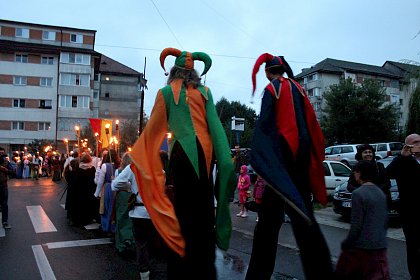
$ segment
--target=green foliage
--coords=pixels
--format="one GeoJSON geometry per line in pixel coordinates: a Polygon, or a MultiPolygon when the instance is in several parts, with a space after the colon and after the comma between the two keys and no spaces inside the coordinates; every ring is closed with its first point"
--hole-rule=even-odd
{"type": "Polygon", "coordinates": [[[45,147],[48,146],[53,145],[54,141],[55,140],[41,139],[34,139],[32,142],[26,145],[27,147],[27,152],[33,155],[37,152],[41,153],[40,154],[44,152],[45,147]]]}
{"type": "Polygon", "coordinates": [[[126,150],[127,152],[128,147],[132,147],[133,145],[136,141],[138,137],[138,133],[139,125],[138,121],[134,119],[130,119],[132,120],[127,120],[121,123],[120,134],[120,150],[123,154],[126,150]]]}
{"type": "Polygon", "coordinates": [[[245,127],[244,131],[240,133],[240,147],[250,147],[251,143],[256,120],[257,116],[254,110],[244,105],[237,101],[230,102],[225,98],[221,98],[216,104],[216,110],[218,114],[227,136],[232,149],[236,144],[236,132],[231,132],[231,122],[233,116],[245,119],[245,127]]]}
{"type": "Polygon", "coordinates": [[[420,133],[420,86],[417,86],[410,99],[409,106],[409,110],[408,117],[405,129],[405,135],[408,135],[414,133],[420,133]]]}
{"type": "Polygon", "coordinates": [[[350,78],[345,80],[341,80],[339,84],[330,86],[330,89],[324,95],[326,102],[326,108],[323,110],[326,114],[321,121],[321,125],[328,145],[339,143],[371,143],[381,141],[393,141],[398,139],[397,129],[398,111],[394,104],[385,104],[385,89],[373,80],[366,80],[360,85],[354,84],[350,78]]]}

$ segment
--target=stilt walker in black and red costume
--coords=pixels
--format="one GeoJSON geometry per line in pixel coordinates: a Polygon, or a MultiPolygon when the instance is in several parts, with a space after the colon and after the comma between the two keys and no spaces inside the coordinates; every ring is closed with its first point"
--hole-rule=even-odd
{"type": "Polygon", "coordinates": [[[293,80],[293,72],[283,56],[275,56],[265,53],[259,57],[254,66],[252,77],[254,94],[256,86],[256,74],[262,64],[266,64],[265,68],[266,76],[270,83],[265,87],[261,106],[260,115],[255,128],[251,154],[251,164],[256,172],[270,185],[265,188],[259,213],[259,220],[255,229],[252,253],[250,262],[246,277],[247,280],[269,280],[273,272],[275,263],[279,230],[284,220],[284,212],[290,217],[296,241],[299,247],[301,259],[305,274],[307,280],[333,279],[333,271],[328,247],[313,214],[312,197],[317,201],[325,205],[327,201],[323,167],[322,162],[324,158],[324,139],[314,112],[305,92],[297,82],[293,80]],[[283,77],[285,72],[288,77],[283,77]]]}

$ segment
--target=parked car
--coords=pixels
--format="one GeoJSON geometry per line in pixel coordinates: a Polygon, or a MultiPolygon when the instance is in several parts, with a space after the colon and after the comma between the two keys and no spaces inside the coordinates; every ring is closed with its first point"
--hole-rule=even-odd
{"type": "Polygon", "coordinates": [[[340,162],[336,161],[324,160],[323,163],[325,175],[326,188],[328,196],[332,196],[337,186],[344,182],[347,182],[351,173],[351,169],[346,165],[340,162]]]}
{"type": "MultiPolygon", "coordinates": [[[[325,175],[325,179],[326,185],[327,195],[332,196],[334,191],[337,186],[343,182],[347,182],[349,177],[351,173],[351,169],[343,163],[335,161],[331,161],[323,160],[323,164],[325,175]]],[[[248,165],[248,173],[250,177],[252,183],[255,183],[257,176],[251,165],[248,165]]]]}
{"type": "MultiPolygon", "coordinates": [[[[347,182],[344,182],[336,187],[333,197],[333,208],[334,212],[341,215],[345,218],[349,218],[351,214],[351,205],[352,193],[347,190],[347,182]]],[[[391,179],[391,186],[390,190],[391,194],[391,204],[389,208],[388,214],[389,218],[395,218],[399,217],[399,194],[397,184],[395,179],[391,179]]],[[[392,161],[393,157],[387,157],[386,159],[382,159],[377,161],[383,163],[385,167],[392,161]]]]}
{"type": "Polygon", "coordinates": [[[339,145],[327,147],[325,150],[325,159],[328,160],[332,160],[341,162],[345,164],[350,167],[354,165],[357,161],[356,162],[355,156],[357,152],[357,147],[361,144],[347,144],[345,145],[339,145]]]}
{"type": "Polygon", "coordinates": [[[375,143],[371,144],[375,149],[375,155],[377,159],[382,159],[391,156],[395,156],[399,154],[400,154],[401,150],[403,149],[404,143],[400,142],[385,142],[383,143],[375,143]]]}

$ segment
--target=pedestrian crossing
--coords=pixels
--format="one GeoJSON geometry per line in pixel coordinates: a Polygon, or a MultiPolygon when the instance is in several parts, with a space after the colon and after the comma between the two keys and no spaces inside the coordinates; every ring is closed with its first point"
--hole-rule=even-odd
{"type": "Polygon", "coordinates": [[[40,205],[35,205],[37,206],[26,206],[26,208],[33,226],[36,233],[54,232],[58,231],[54,225],[40,205]]]}

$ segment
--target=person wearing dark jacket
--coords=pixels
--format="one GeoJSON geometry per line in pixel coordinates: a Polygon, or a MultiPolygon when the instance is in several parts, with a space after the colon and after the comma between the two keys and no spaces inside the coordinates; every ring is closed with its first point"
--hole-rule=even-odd
{"type": "MultiPolygon", "coordinates": [[[[390,179],[386,173],[385,166],[381,163],[376,161],[375,152],[374,148],[368,144],[363,144],[357,147],[357,152],[354,158],[358,161],[364,160],[371,161],[375,165],[376,169],[376,175],[374,179],[373,178],[373,183],[379,187],[383,191],[386,196],[387,200],[387,204],[390,205],[391,201],[391,195],[390,190],[391,184],[390,179]]],[[[352,192],[361,185],[356,181],[353,171],[349,178],[347,187],[348,191],[352,192]]]]}
{"type": "Polygon", "coordinates": [[[7,182],[10,171],[7,167],[7,162],[4,157],[0,154],[0,203],[2,215],[2,225],[4,229],[10,229],[11,227],[8,223],[8,184],[7,182]]]}
{"type": "Polygon", "coordinates": [[[418,199],[420,196],[420,135],[416,134],[411,134],[405,138],[405,145],[402,150],[400,155],[398,156],[387,166],[386,171],[389,176],[396,179],[400,198],[400,213],[402,228],[405,236],[406,242],[407,259],[408,269],[412,280],[420,280],[420,230],[418,220],[420,213],[418,205],[418,199]]]}
{"type": "Polygon", "coordinates": [[[349,232],[346,238],[341,245],[342,250],[336,268],[336,280],[369,280],[373,279],[390,280],[387,256],[387,244],[386,237],[388,216],[387,215],[387,206],[386,197],[382,191],[373,183],[377,176],[377,167],[373,161],[369,160],[361,160],[354,166],[353,171],[355,179],[360,186],[354,190],[352,197],[351,224],[349,232]]]}

